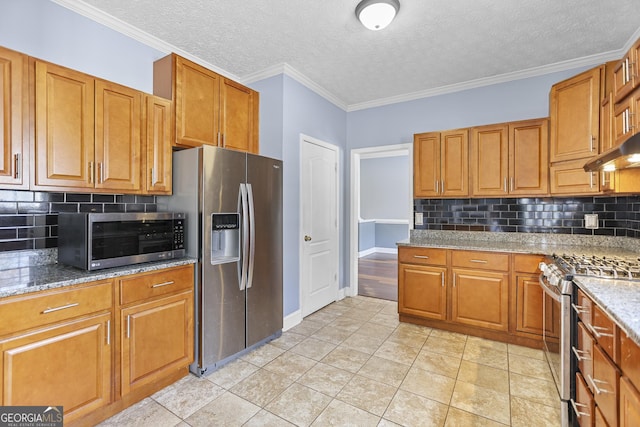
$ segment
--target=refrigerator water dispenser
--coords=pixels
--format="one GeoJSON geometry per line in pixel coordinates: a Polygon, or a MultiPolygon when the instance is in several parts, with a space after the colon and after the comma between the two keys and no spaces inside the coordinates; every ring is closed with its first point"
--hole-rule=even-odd
{"type": "Polygon", "coordinates": [[[210,261],[212,265],[235,262],[240,259],[240,215],[237,213],[222,213],[218,214],[214,213],[211,217],[211,259],[210,261]]]}

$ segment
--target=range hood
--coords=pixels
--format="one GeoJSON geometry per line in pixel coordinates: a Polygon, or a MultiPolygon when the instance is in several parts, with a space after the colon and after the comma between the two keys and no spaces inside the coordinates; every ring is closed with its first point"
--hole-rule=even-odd
{"type": "Polygon", "coordinates": [[[636,133],[621,144],[595,157],[584,165],[584,171],[591,172],[602,169],[611,171],[628,168],[640,167],[640,133],[636,133]]]}

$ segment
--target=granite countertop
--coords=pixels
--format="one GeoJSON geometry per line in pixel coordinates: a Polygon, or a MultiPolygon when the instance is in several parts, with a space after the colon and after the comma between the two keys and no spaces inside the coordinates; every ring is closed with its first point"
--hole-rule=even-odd
{"type": "MultiPolygon", "coordinates": [[[[544,255],[563,254],[633,257],[640,257],[640,239],[621,237],[527,234],[519,233],[498,233],[412,230],[409,240],[398,242],[398,246],[447,248],[448,249],[472,250],[544,255]]],[[[604,279],[576,276],[574,280],[580,288],[602,308],[635,343],[640,345],[640,281],[635,281],[604,279]]]]}
{"type": "Polygon", "coordinates": [[[0,269],[0,298],[66,286],[113,278],[121,276],[146,272],[184,265],[195,264],[197,259],[189,257],[177,259],[145,263],[93,271],[86,271],[73,267],[55,263],[36,265],[14,265],[9,268],[0,269]]]}

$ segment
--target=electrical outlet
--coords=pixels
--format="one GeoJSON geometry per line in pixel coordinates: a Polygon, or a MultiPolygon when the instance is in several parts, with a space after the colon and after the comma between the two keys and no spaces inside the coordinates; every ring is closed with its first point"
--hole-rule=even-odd
{"type": "Polygon", "coordinates": [[[423,213],[420,213],[416,212],[415,215],[415,225],[423,225],[423,213]]]}
{"type": "Polygon", "coordinates": [[[598,221],[598,214],[585,214],[584,216],[585,228],[590,229],[597,229],[599,228],[598,221]]]}

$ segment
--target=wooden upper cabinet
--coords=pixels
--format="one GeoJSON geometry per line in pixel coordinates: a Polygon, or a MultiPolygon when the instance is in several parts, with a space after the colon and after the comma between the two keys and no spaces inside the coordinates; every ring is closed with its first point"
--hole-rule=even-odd
{"type": "Polygon", "coordinates": [[[12,189],[28,189],[29,182],[28,173],[28,75],[27,69],[28,57],[18,52],[0,47],[0,187],[12,189]]]}
{"type": "Polygon", "coordinates": [[[556,163],[550,166],[550,186],[551,194],[556,195],[566,195],[595,194],[600,192],[600,174],[597,172],[585,172],[583,168],[585,159],[573,161],[556,163]]]}
{"type": "Polygon", "coordinates": [[[146,192],[150,194],[170,194],[172,190],[172,157],[171,142],[173,137],[172,130],[172,104],[169,100],[159,97],[151,95],[146,95],[144,115],[146,148],[146,164],[144,177],[146,175],[146,192]]]}
{"type": "Polygon", "coordinates": [[[549,190],[548,145],[548,118],[509,123],[509,194],[514,195],[547,195],[549,190]]]}
{"type": "Polygon", "coordinates": [[[96,80],[95,85],[96,116],[95,123],[95,146],[96,188],[132,192],[139,192],[143,186],[141,178],[143,142],[141,136],[142,112],[142,96],[141,92],[113,83],[101,80],[96,80]]]}
{"type": "Polygon", "coordinates": [[[192,147],[204,145],[212,145],[258,153],[258,120],[259,102],[258,93],[250,89],[175,54],[171,54],[154,62],[154,94],[165,98],[172,99],[175,103],[175,145],[192,147]]]}
{"type": "Polygon", "coordinates": [[[441,195],[448,197],[460,197],[469,195],[468,132],[466,129],[441,132],[441,195]]]}
{"type": "Polygon", "coordinates": [[[601,77],[602,67],[597,67],[572,77],[553,86],[550,95],[550,162],[554,162],[587,158],[597,154],[599,145],[599,115],[601,99],[601,77]]]}
{"type": "Polygon", "coordinates": [[[94,78],[90,76],[67,68],[37,60],[35,60],[35,136],[33,152],[32,183],[36,189],[59,191],[62,186],[82,189],[94,188],[94,78]]]}
{"type": "Polygon", "coordinates": [[[472,186],[472,196],[538,195],[548,194],[548,119],[543,119],[530,120],[478,127],[472,128],[470,165],[472,186]]]}
{"type": "Polygon", "coordinates": [[[635,87],[637,87],[640,82],[640,64],[638,64],[638,60],[640,60],[640,38],[625,55],[614,67],[613,91],[615,103],[619,102],[632,92],[635,87]]]}
{"type": "Polygon", "coordinates": [[[224,78],[222,81],[222,96],[221,121],[222,147],[227,148],[255,153],[258,153],[258,115],[259,93],[228,79],[224,78]]]}
{"type": "Polygon", "coordinates": [[[509,160],[508,125],[504,124],[472,127],[470,146],[470,164],[472,187],[472,196],[503,196],[509,193],[508,183],[509,179],[509,160]]]}
{"type": "Polygon", "coordinates": [[[429,197],[433,197],[438,196],[439,191],[440,167],[440,133],[435,132],[414,135],[414,151],[413,155],[414,167],[414,175],[413,179],[414,193],[414,198],[429,197]]]}

